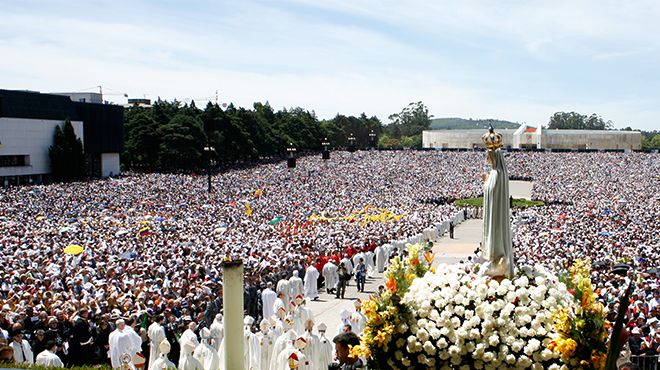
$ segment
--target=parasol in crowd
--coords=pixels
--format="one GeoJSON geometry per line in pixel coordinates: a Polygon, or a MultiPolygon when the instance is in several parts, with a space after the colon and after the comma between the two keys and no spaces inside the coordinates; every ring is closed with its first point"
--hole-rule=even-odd
{"type": "Polygon", "coordinates": [[[64,248],[64,253],[66,254],[73,255],[77,255],[81,254],[84,250],[84,248],[82,246],[78,245],[70,245],[64,248]]]}

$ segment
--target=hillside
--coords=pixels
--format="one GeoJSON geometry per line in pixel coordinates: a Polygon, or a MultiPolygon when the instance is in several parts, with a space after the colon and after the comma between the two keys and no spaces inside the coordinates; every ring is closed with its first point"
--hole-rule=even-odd
{"type": "Polygon", "coordinates": [[[492,119],[479,119],[475,120],[471,119],[455,118],[436,118],[431,120],[431,129],[438,130],[474,129],[480,129],[487,128],[491,123],[495,129],[502,129],[506,128],[511,129],[517,129],[520,124],[508,121],[492,119]]]}

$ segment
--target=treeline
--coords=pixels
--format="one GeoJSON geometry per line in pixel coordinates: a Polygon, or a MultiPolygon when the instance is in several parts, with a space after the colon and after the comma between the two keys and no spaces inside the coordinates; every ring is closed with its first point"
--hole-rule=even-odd
{"type": "Polygon", "coordinates": [[[238,108],[231,104],[224,109],[216,104],[208,103],[204,109],[199,109],[194,102],[183,104],[175,100],[171,102],[159,100],[150,108],[134,106],[125,111],[125,150],[122,156],[122,163],[129,168],[150,171],[183,171],[205,168],[210,158],[215,164],[252,161],[262,158],[278,157],[284,155],[290,143],[300,151],[321,150],[323,141],[327,138],[331,147],[344,147],[348,145],[348,136],[353,134],[356,147],[367,147],[382,134],[383,126],[378,118],[363,114],[358,117],[338,115],[331,120],[320,121],[313,112],[301,108],[283,109],[276,112],[269,104],[255,103],[252,109],[238,108]],[[372,129],[375,136],[370,136],[372,129]]]}

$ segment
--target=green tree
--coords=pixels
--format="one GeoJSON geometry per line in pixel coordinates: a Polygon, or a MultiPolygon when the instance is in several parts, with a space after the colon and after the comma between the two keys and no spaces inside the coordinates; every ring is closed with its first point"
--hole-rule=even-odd
{"type": "Polygon", "coordinates": [[[421,140],[413,139],[402,139],[405,137],[412,137],[417,135],[421,135],[422,131],[430,129],[432,115],[430,115],[427,107],[421,101],[411,103],[400,112],[389,116],[390,123],[385,128],[385,132],[392,137],[401,140],[401,144],[405,147],[407,143],[413,143],[415,148],[421,148],[421,140]]]}
{"type": "Polygon", "coordinates": [[[156,169],[158,166],[158,159],[161,141],[158,131],[159,125],[147,111],[141,111],[133,114],[126,124],[126,130],[127,134],[125,142],[125,149],[124,156],[129,165],[133,168],[156,169]]]}
{"type": "Polygon", "coordinates": [[[595,113],[589,116],[584,115],[574,112],[557,112],[550,118],[549,122],[548,129],[563,129],[586,130],[607,130],[613,127],[612,121],[605,121],[595,113]]]}
{"type": "Polygon", "coordinates": [[[49,156],[51,164],[51,170],[53,177],[56,181],[69,181],[82,179],[85,174],[85,160],[82,141],[76,135],[70,120],[67,117],[62,128],[58,125],[55,129],[53,144],[49,149],[49,156]]]}
{"type": "Polygon", "coordinates": [[[199,168],[203,167],[202,156],[203,147],[206,145],[206,137],[203,130],[203,124],[199,119],[182,113],[173,117],[168,124],[159,127],[157,133],[161,139],[158,162],[161,168],[167,170],[183,170],[199,168]]]}

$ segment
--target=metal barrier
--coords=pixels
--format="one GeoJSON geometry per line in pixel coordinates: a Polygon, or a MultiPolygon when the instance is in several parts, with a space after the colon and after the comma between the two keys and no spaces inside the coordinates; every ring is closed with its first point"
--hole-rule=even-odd
{"type": "Polygon", "coordinates": [[[660,355],[654,355],[650,356],[648,355],[636,356],[634,355],[630,357],[630,362],[634,363],[634,364],[638,365],[641,370],[660,370],[660,355]]]}

